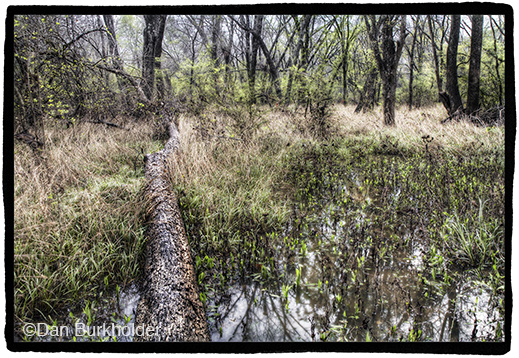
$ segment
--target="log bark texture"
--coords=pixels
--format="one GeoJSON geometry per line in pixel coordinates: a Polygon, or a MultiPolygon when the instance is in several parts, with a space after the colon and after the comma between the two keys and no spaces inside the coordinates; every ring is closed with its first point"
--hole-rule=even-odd
{"type": "Polygon", "coordinates": [[[199,292],[186,233],[179,209],[176,196],[170,187],[167,176],[167,157],[179,149],[180,144],[176,125],[172,121],[169,126],[170,137],[163,150],[146,156],[145,173],[147,184],[145,191],[149,204],[148,217],[146,261],[141,299],[137,308],[134,337],[134,341],[210,341],[205,311],[199,297],[199,292]]]}

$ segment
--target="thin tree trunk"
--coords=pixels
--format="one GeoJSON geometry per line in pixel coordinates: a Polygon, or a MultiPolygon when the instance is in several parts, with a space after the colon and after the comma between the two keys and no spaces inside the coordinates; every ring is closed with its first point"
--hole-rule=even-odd
{"type": "Polygon", "coordinates": [[[433,30],[431,15],[427,15],[429,29],[432,49],[434,61],[435,71],[436,81],[438,90],[438,94],[439,93],[443,91],[443,87],[442,78],[440,74],[440,69],[437,48],[434,35],[434,28],[433,30]]]}
{"type": "Polygon", "coordinates": [[[490,22],[491,28],[493,35],[494,53],[496,54],[494,55],[495,61],[495,67],[496,75],[498,83],[499,101],[499,105],[503,105],[503,95],[502,82],[499,68],[500,66],[500,61],[498,57],[497,41],[496,34],[494,26],[495,25],[497,26],[500,31],[499,26],[495,24],[494,20],[491,15],[490,18],[490,22]]]}
{"type": "Polygon", "coordinates": [[[192,39],[191,46],[191,54],[190,75],[190,83],[189,90],[191,95],[192,95],[195,82],[194,73],[194,68],[196,56],[195,48],[195,44],[197,36],[199,32],[197,29],[192,39]]]}
{"type": "Polygon", "coordinates": [[[417,16],[414,27],[413,39],[412,41],[411,50],[409,54],[410,60],[409,84],[408,90],[409,94],[408,104],[409,108],[409,110],[411,110],[413,105],[413,89],[414,71],[415,65],[414,58],[418,28],[418,23],[419,17],[417,16]]]}
{"type": "Polygon", "coordinates": [[[451,15],[451,26],[447,54],[447,92],[450,98],[451,107],[448,111],[450,115],[458,110],[462,109],[462,102],[458,86],[457,63],[457,57],[459,37],[460,27],[460,15],[451,15]]]}
{"type": "Polygon", "coordinates": [[[238,26],[255,37],[256,37],[259,42],[259,45],[264,55],[268,65],[269,71],[274,87],[277,97],[280,98],[282,97],[281,89],[279,83],[279,75],[278,68],[275,63],[269,50],[261,37],[261,35],[257,33],[247,25],[241,22],[236,20],[233,16],[229,16],[238,26]]]}
{"type": "MultiPolygon", "coordinates": [[[[213,68],[217,69],[219,65],[218,55],[219,39],[220,33],[221,15],[214,15],[213,18],[212,30],[211,35],[212,33],[210,52],[211,59],[213,68]]],[[[218,84],[218,72],[213,70],[213,76],[215,93],[219,93],[218,84]]]]}
{"type": "Polygon", "coordinates": [[[479,107],[479,98],[480,76],[481,53],[482,49],[483,23],[483,15],[473,15],[472,20],[471,46],[470,61],[468,79],[467,102],[467,113],[470,114],[476,111],[479,107]]]}
{"type": "Polygon", "coordinates": [[[294,66],[296,67],[295,72],[290,69],[286,92],[285,95],[285,105],[288,105],[290,102],[292,85],[294,78],[302,65],[305,59],[301,55],[301,62],[300,59],[300,53],[302,49],[304,37],[310,22],[311,15],[304,15],[303,21],[300,24],[298,41],[295,49],[291,57],[293,58],[294,66]]]}

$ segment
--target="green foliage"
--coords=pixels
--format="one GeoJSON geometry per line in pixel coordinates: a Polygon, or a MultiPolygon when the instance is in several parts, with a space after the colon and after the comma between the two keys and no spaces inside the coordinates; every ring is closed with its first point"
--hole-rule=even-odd
{"type": "Polygon", "coordinates": [[[453,262],[475,268],[484,268],[489,267],[498,262],[501,270],[504,270],[504,234],[502,226],[499,219],[489,219],[484,210],[485,203],[479,199],[479,210],[476,216],[464,220],[460,219],[457,213],[447,219],[442,229],[442,234],[445,250],[443,254],[453,262]]]}

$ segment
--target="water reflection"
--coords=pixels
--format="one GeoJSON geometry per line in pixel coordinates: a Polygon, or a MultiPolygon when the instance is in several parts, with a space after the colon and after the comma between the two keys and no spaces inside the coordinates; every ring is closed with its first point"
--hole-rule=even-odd
{"type": "Polygon", "coordinates": [[[350,179],[313,200],[314,210],[294,213],[297,222],[290,223],[285,234],[298,240],[298,250],[304,243],[306,252],[293,253],[281,244],[277,248],[275,260],[282,275],[273,281],[250,280],[233,286],[226,293],[227,300],[219,301],[217,308],[218,317],[211,327],[212,341],[308,341],[331,340],[354,341],[472,341],[495,337],[502,320],[496,307],[496,300],[491,291],[483,286],[476,287],[474,281],[467,276],[456,279],[430,278],[425,257],[427,249],[421,219],[412,209],[394,214],[400,216],[399,227],[374,227],[371,220],[373,215],[392,215],[380,210],[403,194],[398,187],[382,203],[375,193],[366,192],[361,185],[362,179],[354,175],[350,179]],[[301,273],[300,286],[296,285],[296,268],[301,273]]]}

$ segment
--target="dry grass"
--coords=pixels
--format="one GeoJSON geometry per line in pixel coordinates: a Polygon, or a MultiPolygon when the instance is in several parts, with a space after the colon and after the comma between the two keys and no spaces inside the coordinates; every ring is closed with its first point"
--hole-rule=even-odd
{"type": "Polygon", "coordinates": [[[466,121],[456,121],[444,124],[439,123],[446,117],[445,109],[441,105],[410,110],[405,107],[396,111],[396,126],[388,127],[383,124],[383,115],[380,108],[368,113],[354,113],[355,106],[337,106],[334,118],[339,121],[346,135],[353,136],[390,136],[403,144],[424,146],[422,137],[428,135],[434,138],[431,147],[462,147],[473,145],[476,141],[487,147],[494,146],[496,142],[504,143],[504,131],[494,128],[478,127],[466,121]]]}
{"type": "MultiPolygon", "coordinates": [[[[289,215],[289,206],[294,194],[294,188],[289,179],[292,161],[305,156],[308,149],[320,145],[321,139],[315,137],[307,126],[312,123],[304,120],[304,114],[284,111],[261,109],[261,117],[255,119],[259,124],[254,131],[246,134],[247,140],[240,140],[240,133],[236,131],[235,118],[212,110],[202,113],[200,117],[185,115],[180,118],[181,154],[173,158],[170,167],[171,182],[178,194],[185,221],[195,241],[216,250],[221,247],[222,237],[228,237],[248,229],[261,235],[265,234],[265,230],[279,228],[289,215]],[[258,226],[264,217],[267,223],[261,231],[258,226]],[[200,127],[205,127],[203,136],[200,127]]],[[[355,114],[353,106],[333,106],[328,123],[334,132],[332,138],[340,148],[342,141],[355,141],[360,149],[364,144],[367,149],[375,151],[384,144],[390,143],[400,152],[426,152],[423,136],[433,137],[426,150],[464,151],[468,149],[495,148],[498,143],[504,144],[504,132],[502,128],[480,128],[465,122],[455,122],[442,125],[440,121],[445,117],[441,106],[411,110],[403,109],[397,111],[396,126],[388,127],[383,124],[382,113],[378,110],[363,114],[355,114]]],[[[343,155],[349,155],[346,146],[338,151],[343,155]]],[[[238,122],[243,123],[248,118],[239,118],[238,122]]]]}
{"type": "Polygon", "coordinates": [[[140,272],[140,258],[143,248],[143,204],[140,192],[144,184],[142,152],[156,151],[161,144],[151,141],[152,132],[145,123],[130,126],[128,131],[104,127],[96,124],[84,123],[68,129],[50,126],[46,129],[46,147],[37,157],[24,143],[15,143],[14,168],[15,194],[14,198],[15,296],[16,317],[21,321],[58,311],[65,306],[72,307],[82,298],[127,282],[138,277],[140,272]]]}
{"type": "Polygon", "coordinates": [[[185,115],[180,121],[180,138],[182,150],[181,154],[171,158],[170,172],[172,184],[178,193],[185,220],[188,225],[196,225],[203,233],[212,249],[217,250],[220,246],[222,236],[230,236],[246,227],[259,231],[274,227],[285,221],[288,211],[286,194],[283,190],[280,166],[289,149],[291,138],[287,127],[288,121],[269,121],[268,125],[261,126],[250,141],[239,140],[224,124],[229,118],[216,116],[217,129],[209,134],[216,136],[210,139],[202,139],[200,134],[195,128],[196,119],[185,115]],[[259,225],[263,217],[268,218],[259,225]],[[196,221],[191,222],[190,217],[196,221]]]}

